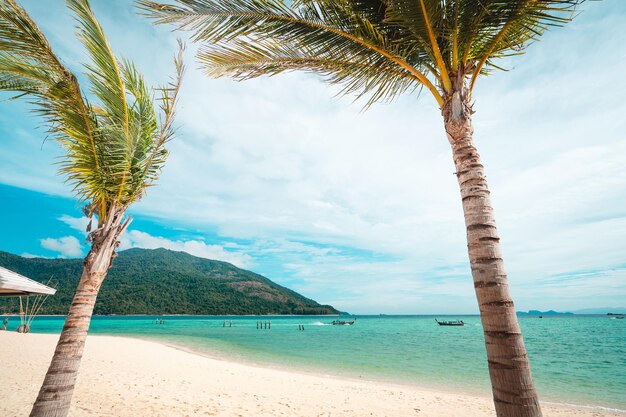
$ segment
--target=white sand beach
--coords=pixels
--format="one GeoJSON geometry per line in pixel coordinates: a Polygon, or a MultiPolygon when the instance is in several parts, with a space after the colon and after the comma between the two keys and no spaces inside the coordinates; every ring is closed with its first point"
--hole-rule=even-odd
{"type": "MultiPolygon", "coordinates": [[[[114,416],[118,417],[195,416],[272,416],[325,417],[353,416],[486,417],[495,415],[490,398],[427,389],[410,386],[315,375],[260,367],[210,358],[154,342],[130,338],[102,336],[89,336],[73,401],[71,416],[114,416]]],[[[57,339],[58,335],[26,334],[0,332],[0,379],[3,383],[0,398],[0,416],[7,417],[27,416],[43,379],[57,339]]],[[[625,416],[615,412],[544,405],[544,417],[576,417],[625,416]]]]}

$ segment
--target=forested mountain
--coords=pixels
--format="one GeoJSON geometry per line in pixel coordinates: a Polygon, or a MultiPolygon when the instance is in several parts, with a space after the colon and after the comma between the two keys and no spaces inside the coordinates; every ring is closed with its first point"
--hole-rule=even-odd
{"type": "MultiPolygon", "coordinates": [[[[130,249],[119,253],[102,287],[95,309],[95,314],[148,314],[152,315],[179,314],[212,315],[277,314],[339,314],[333,307],[320,304],[255,273],[238,268],[229,263],[196,257],[183,252],[176,252],[164,249],[130,249]]],[[[26,258],[0,251],[0,265],[37,281],[45,283],[52,277],[52,281],[58,292],[48,298],[40,314],[66,314],[82,271],[82,259],[62,259],[26,258]]],[[[0,298],[0,312],[17,312],[19,303],[16,298],[0,298]]]]}

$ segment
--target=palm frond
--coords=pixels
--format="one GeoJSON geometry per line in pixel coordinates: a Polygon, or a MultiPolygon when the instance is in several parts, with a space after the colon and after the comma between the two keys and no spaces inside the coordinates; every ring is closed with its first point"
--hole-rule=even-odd
{"type": "MultiPolygon", "coordinates": [[[[371,14],[355,14],[352,7],[364,8],[365,2],[353,3],[347,0],[313,2],[309,1],[298,2],[292,9],[279,0],[178,0],[176,5],[166,5],[148,1],[139,1],[139,7],[158,23],[172,23],[180,29],[191,31],[194,40],[206,43],[203,53],[205,65],[213,62],[207,57],[214,51],[223,57],[224,50],[233,56],[239,53],[241,60],[250,54],[251,44],[262,43],[267,57],[273,50],[280,54],[275,57],[284,62],[285,54],[306,56],[312,63],[331,59],[335,62],[343,62],[343,67],[354,71],[356,62],[364,63],[363,69],[379,66],[385,69],[395,67],[395,73],[402,71],[428,88],[441,104],[442,99],[433,82],[424,75],[427,70],[420,62],[421,54],[415,54],[413,49],[407,49],[404,45],[394,43],[381,28],[380,22],[372,20],[375,13],[370,9],[371,14]]],[[[399,89],[389,88],[390,83],[380,81],[381,77],[367,77],[370,91],[379,98],[393,98],[399,89]]],[[[220,75],[230,75],[224,66],[220,75]]],[[[359,77],[364,79],[365,73],[359,72],[359,77]]],[[[330,82],[335,82],[340,78],[334,77],[330,82]]],[[[347,91],[354,90],[348,86],[347,91]]]]}
{"type": "Polygon", "coordinates": [[[439,104],[443,104],[443,96],[451,95],[453,75],[457,84],[469,78],[472,87],[478,77],[502,66],[496,62],[500,58],[520,53],[549,27],[561,25],[570,20],[575,10],[585,0],[295,0],[290,5],[280,0],[173,0],[175,4],[163,4],[149,0],[139,0],[138,4],[145,14],[159,24],[172,24],[178,29],[189,31],[193,40],[204,44],[199,58],[211,76],[229,76],[240,79],[294,69],[299,69],[323,74],[331,83],[343,83],[345,93],[371,94],[369,104],[374,101],[390,99],[407,90],[406,84],[420,83],[433,93],[439,104]],[[379,68],[379,75],[372,72],[375,67],[379,68]]]}
{"type": "Polygon", "coordinates": [[[400,40],[405,44],[414,44],[418,48],[424,51],[428,58],[429,65],[434,68],[441,81],[441,86],[444,91],[449,91],[451,87],[449,75],[449,60],[444,60],[444,54],[448,53],[450,45],[448,35],[450,31],[447,25],[447,21],[443,2],[427,0],[397,0],[389,1],[385,20],[385,24],[404,28],[405,36],[400,40]]]}
{"type": "Polygon", "coordinates": [[[85,200],[101,200],[99,196],[106,187],[106,176],[102,169],[102,145],[99,137],[97,120],[89,104],[83,95],[76,78],[58,59],[46,38],[25,11],[14,0],[6,0],[0,3],[0,91],[15,92],[19,97],[26,96],[34,104],[36,113],[44,117],[51,135],[58,140],[73,161],[76,169],[69,173],[65,164],[61,163],[61,169],[80,197],[85,200]]]}
{"type": "Polygon", "coordinates": [[[388,101],[405,91],[421,87],[419,81],[404,69],[389,65],[385,62],[372,63],[355,60],[351,61],[336,59],[330,54],[307,51],[299,52],[291,48],[285,48],[272,42],[258,42],[253,45],[235,40],[230,45],[209,50],[201,49],[198,54],[198,59],[209,76],[218,77],[226,75],[240,81],[264,75],[274,75],[287,71],[300,70],[319,74],[325,77],[329,83],[342,86],[340,94],[356,94],[356,98],[367,97],[365,108],[378,101],[388,101]]]}
{"type": "Polygon", "coordinates": [[[158,178],[168,155],[165,145],[174,138],[175,130],[173,125],[180,89],[185,71],[184,58],[185,44],[178,40],[179,48],[178,52],[174,57],[175,75],[172,80],[158,90],[160,94],[159,98],[161,111],[163,116],[161,121],[157,123],[150,146],[143,154],[143,158],[138,166],[137,172],[141,181],[135,181],[135,185],[131,192],[135,199],[139,199],[146,187],[153,184],[158,178]]]}
{"type": "Polygon", "coordinates": [[[74,12],[78,30],[77,36],[81,40],[91,59],[91,63],[86,65],[88,76],[91,82],[91,93],[97,97],[112,123],[121,127],[125,130],[129,130],[129,115],[128,104],[126,100],[126,86],[122,77],[120,68],[102,28],[95,16],[87,0],[66,0],[68,7],[74,12]]]}
{"type": "Polygon", "coordinates": [[[471,82],[472,88],[479,75],[488,73],[490,69],[498,69],[496,61],[501,58],[522,53],[532,43],[538,40],[543,33],[550,28],[564,25],[572,19],[578,6],[585,0],[539,0],[535,1],[519,0],[494,0],[489,3],[489,10],[478,23],[477,37],[469,48],[468,59],[474,59],[474,69],[471,82]]]}
{"type": "Polygon", "coordinates": [[[118,205],[125,206],[141,198],[145,189],[157,179],[168,154],[164,147],[166,142],[173,137],[173,122],[176,102],[184,70],[182,62],[183,46],[175,60],[177,75],[174,83],[165,88],[160,88],[160,99],[164,120],[160,125],[157,115],[153,91],[146,85],[143,77],[131,61],[125,60],[118,61],[112,51],[103,30],[89,6],[87,0],[67,0],[69,6],[76,14],[79,30],[79,35],[91,57],[91,63],[86,66],[92,86],[92,92],[102,104],[102,109],[97,116],[108,147],[107,166],[109,177],[109,199],[118,205]]]}
{"type": "Polygon", "coordinates": [[[155,106],[154,91],[146,85],[143,77],[130,61],[117,59],[112,51],[101,26],[93,13],[87,0],[66,0],[67,5],[74,13],[77,22],[78,36],[83,43],[91,59],[85,68],[97,106],[91,106],[80,87],[76,77],[64,66],[54,53],[46,38],[29,16],[14,0],[2,0],[0,4],[0,91],[15,92],[15,98],[25,97],[34,105],[35,112],[43,117],[51,133],[65,151],[65,156],[60,163],[60,172],[72,186],[74,191],[89,207],[88,215],[97,214],[100,225],[106,224],[111,207],[125,207],[142,197],[143,190],[156,180],[167,155],[163,145],[174,135],[173,124],[174,111],[183,72],[182,50],[176,59],[177,75],[175,83],[160,91],[161,109],[164,113],[164,121],[160,123],[155,106]]]}

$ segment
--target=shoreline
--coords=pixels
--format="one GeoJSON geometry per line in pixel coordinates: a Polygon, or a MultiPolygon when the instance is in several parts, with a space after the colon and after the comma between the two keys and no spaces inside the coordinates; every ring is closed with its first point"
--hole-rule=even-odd
{"type": "MultiPolygon", "coordinates": [[[[438,386],[432,387],[426,386],[426,381],[416,382],[370,375],[362,377],[348,371],[344,374],[334,374],[311,367],[283,364],[276,362],[259,364],[256,359],[243,356],[224,358],[219,356],[224,352],[209,348],[197,349],[191,346],[169,341],[165,339],[135,336],[107,335],[110,337],[141,340],[146,342],[158,344],[190,354],[222,362],[241,365],[261,369],[272,370],[282,372],[307,375],[318,378],[328,378],[350,382],[362,382],[393,385],[409,389],[425,390],[434,393],[444,393],[454,395],[461,395],[481,398],[492,402],[491,392],[483,392],[479,389],[469,390],[465,387],[455,386],[444,387],[438,386]]],[[[540,404],[568,409],[583,409],[598,412],[614,412],[626,416],[626,409],[622,409],[598,405],[579,404],[562,400],[548,399],[550,400],[540,400],[540,404]]]]}
{"type": "MultiPolygon", "coordinates": [[[[471,390],[458,386],[445,388],[440,386],[427,386],[425,381],[415,382],[392,377],[385,378],[381,376],[371,375],[360,376],[348,370],[343,373],[333,373],[329,370],[318,369],[314,366],[292,365],[269,360],[260,364],[261,360],[243,355],[223,357],[224,352],[216,348],[203,347],[199,348],[166,340],[158,337],[148,337],[125,335],[106,335],[110,337],[139,340],[158,344],[190,354],[195,355],[217,361],[251,367],[259,369],[306,375],[318,378],[328,378],[350,382],[364,382],[378,384],[388,384],[410,389],[426,390],[435,393],[441,392],[478,397],[491,400],[490,392],[483,392],[479,389],[471,390]]],[[[595,408],[595,406],[561,403],[557,401],[546,401],[555,405],[562,404],[567,406],[595,408]]],[[[615,409],[624,412],[626,416],[626,410],[615,409]]],[[[601,405],[596,407],[603,408],[601,405]]]]}
{"type": "MultiPolygon", "coordinates": [[[[394,385],[410,389],[424,390],[435,393],[441,392],[481,398],[490,401],[492,400],[490,387],[482,388],[457,385],[453,386],[444,384],[439,381],[435,382],[423,380],[419,381],[406,379],[391,375],[359,375],[358,371],[350,369],[342,369],[340,373],[335,370],[319,368],[313,364],[299,365],[285,363],[273,358],[255,358],[239,351],[235,354],[226,350],[206,345],[198,346],[182,343],[157,336],[152,336],[125,334],[90,334],[89,337],[106,337],[135,340],[162,345],[183,352],[217,361],[253,367],[254,368],[306,375],[318,378],[330,378],[350,382],[363,382],[394,385]]],[[[599,412],[614,412],[626,417],[626,407],[620,408],[596,404],[586,404],[571,398],[542,397],[540,400],[541,404],[572,409],[584,409],[599,412]]],[[[35,334],[58,335],[58,333],[30,333],[35,334]]]]}
{"type": "MultiPolygon", "coordinates": [[[[108,415],[122,417],[141,415],[162,416],[180,415],[269,416],[406,416],[412,415],[438,417],[459,415],[460,408],[466,417],[485,417],[494,415],[492,400],[488,397],[440,390],[427,387],[340,376],[316,374],[290,369],[281,369],[216,357],[182,346],[173,346],[165,341],[124,336],[89,335],[72,406],[72,416],[108,415]]],[[[6,399],[0,402],[0,415],[25,416],[35,398],[53,352],[58,334],[23,334],[0,332],[0,355],[4,358],[27,358],[26,360],[6,361],[0,369],[0,376],[10,390],[6,399]]],[[[545,417],[568,417],[625,416],[626,412],[598,407],[542,402],[545,417]]]]}
{"type": "Polygon", "coordinates": [[[323,370],[315,369],[314,367],[296,366],[275,362],[267,363],[261,363],[256,359],[242,355],[235,358],[234,357],[224,358],[219,356],[224,353],[216,349],[206,348],[204,350],[154,337],[154,338],[135,336],[129,336],[111,335],[108,337],[113,337],[125,339],[135,339],[158,344],[190,354],[195,355],[222,362],[247,366],[255,368],[291,373],[307,375],[320,378],[329,378],[341,380],[348,382],[363,382],[387,384],[402,386],[408,388],[413,388],[429,390],[436,392],[443,391],[452,394],[458,394],[490,398],[488,395],[482,394],[475,392],[464,391],[461,387],[447,390],[429,387],[418,383],[414,383],[407,381],[402,381],[391,378],[388,379],[374,376],[363,377],[352,375],[348,372],[345,374],[333,374],[323,370]]]}

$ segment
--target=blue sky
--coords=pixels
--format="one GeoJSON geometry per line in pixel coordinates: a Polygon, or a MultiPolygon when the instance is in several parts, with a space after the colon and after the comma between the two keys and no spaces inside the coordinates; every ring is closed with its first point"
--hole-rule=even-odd
{"type": "MultiPolygon", "coordinates": [[[[131,211],[135,219],[121,247],[163,247],[230,262],[255,271],[319,301],[356,313],[460,313],[477,311],[468,265],[462,213],[452,160],[436,105],[430,97],[406,96],[389,105],[376,105],[366,112],[350,98],[335,98],[336,89],[327,86],[314,76],[297,73],[239,83],[205,78],[197,68],[191,44],[187,56],[188,67],[178,116],[179,136],[170,146],[171,155],[161,179],[131,211]]],[[[485,162],[502,239],[504,256],[517,309],[573,309],[624,305],[626,292],[626,106],[622,73],[626,63],[626,2],[619,0],[586,3],[575,22],[549,33],[525,55],[504,62],[510,70],[479,80],[475,93],[475,139],[485,162]]],[[[31,256],[74,257],[87,254],[80,207],[55,169],[60,150],[33,118],[24,102],[0,102],[0,250],[31,256]]],[[[164,82],[173,70],[171,59],[178,36],[137,16],[128,0],[92,0],[92,4],[116,51],[135,61],[153,85],[164,82]]],[[[73,35],[72,20],[61,0],[30,0],[21,2],[39,24],[65,63],[78,73],[86,56],[73,35]]]]}

